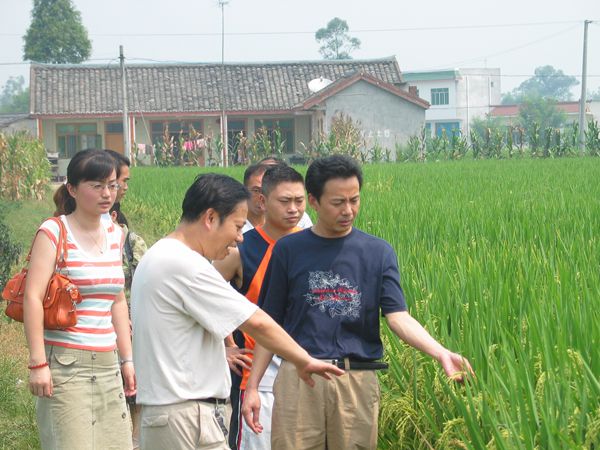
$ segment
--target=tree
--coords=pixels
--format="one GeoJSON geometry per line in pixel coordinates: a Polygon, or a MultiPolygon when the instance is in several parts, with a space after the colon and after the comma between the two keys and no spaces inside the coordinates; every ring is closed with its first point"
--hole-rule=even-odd
{"type": "Polygon", "coordinates": [[[29,112],[29,88],[24,88],[25,81],[22,75],[18,77],[10,77],[2,89],[0,96],[0,113],[24,113],[29,112]]]}
{"type": "Polygon", "coordinates": [[[352,37],[348,35],[349,28],[347,22],[337,17],[329,21],[326,27],[318,30],[315,35],[316,41],[322,46],[318,49],[324,59],[336,60],[345,59],[351,59],[350,52],[360,48],[361,43],[359,39],[352,37]]]}
{"type": "Polygon", "coordinates": [[[524,99],[519,110],[519,120],[520,126],[524,128],[526,135],[530,136],[534,129],[538,129],[543,138],[548,128],[560,128],[566,122],[566,116],[564,112],[558,109],[555,100],[548,98],[543,98],[539,96],[531,96],[524,99]]]}
{"type": "Polygon", "coordinates": [[[34,0],[34,5],[32,11],[32,21],[24,37],[24,60],[49,63],[80,63],[89,58],[91,50],[91,44],[86,30],[81,21],[81,15],[74,7],[71,0],[34,0]]]}
{"type": "Polygon", "coordinates": [[[579,84],[576,78],[572,76],[565,75],[562,70],[558,70],[550,65],[537,67],[535,70],[535,75],[522,83],[510,93],[503,95],[502,104],[519,103],[526,97],[535,97],[550,98],[559,101],[569,101],[572,97],[571,88],[579,84]]]}

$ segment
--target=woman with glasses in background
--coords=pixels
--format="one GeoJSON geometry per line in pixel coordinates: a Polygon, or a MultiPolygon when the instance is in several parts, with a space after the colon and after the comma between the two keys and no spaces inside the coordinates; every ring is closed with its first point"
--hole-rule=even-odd
{"type": "Polygon", "coordinates": [[[133,366],[128,311],[123,290],[124,280],[121,257],[123,238],[120,227],[101,221],[101,216],[109,211],[119,190],[114,160],[106,151],[93,149],[77,152],[68,166],[66,184],[60,186],[53,197],[57,208],[55,213],[66,227],[68,250],[65,272],[77,286],[84,300],[77,307],[78,322],[75,327],[59,330],[44,330],[42,300],[54,267],[59,228],[55,221],[46,221],[40,226],[33,245],[24,298],[24,323],[29,350],[29,389],[37,398],[36,409],[42,449],[131,449],[130,421],[125,401],[125,395],[135,394],[135,375],[133,366]]]}

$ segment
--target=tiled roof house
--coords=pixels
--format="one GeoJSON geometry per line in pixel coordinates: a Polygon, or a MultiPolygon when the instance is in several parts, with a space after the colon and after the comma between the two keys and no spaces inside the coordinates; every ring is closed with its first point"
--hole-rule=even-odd
{"type": "MultiPolygon", "coordinates": [[[[136,144],[152,144],[163,138],[167,129],[170,134],[187,136],[191,127],[205,135],[219,135],[223,99],[230,141],[241,132],[250,137],[258,127],[279,128],[285,139],[286,153],[298,152],[301,143],[307,144],[327,130],[335,114],[344,113],[360,123],[366,138],[393,149],[396,142],[403,142],[423,127],[425,111],[429,104],[407,90],[395,58],[368,60],[283,62],[279,63],[178,64],[128,65],[126,71],[128,115],[131,141],[136,144]],[[330,83],[317,92],[311,91],[307,83],[315,79],[325,79],[330,83]]],[[[123,151],[122,105],[123,101],[121,71],[119,67],[96,65],[36,65],[31,66],[31,116],[37,119],[38,131],[50,151],[58,151],[62,158],[70,158],[76,151],[92,146],[101,146],[123,151]]]]}

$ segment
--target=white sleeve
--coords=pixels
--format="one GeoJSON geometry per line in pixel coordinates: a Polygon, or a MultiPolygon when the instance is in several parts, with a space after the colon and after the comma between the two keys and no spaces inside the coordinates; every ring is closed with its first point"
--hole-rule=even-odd
{"type": "Polygon", "coordinates": [[[204,329],[222,339],[231,333],[250,317],[259,308],[234,290],[208,262],[197,269],[186,285],[182,294],[183,307],[204,329]]]}

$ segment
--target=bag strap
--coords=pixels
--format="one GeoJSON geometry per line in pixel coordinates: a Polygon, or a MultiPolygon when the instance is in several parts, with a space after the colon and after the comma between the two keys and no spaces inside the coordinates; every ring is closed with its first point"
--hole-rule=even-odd
{"type": "MultiPolygon", "coordinates": [[[[50,217],[43,222],[50,220],[54,222],[58,225],[59,229],[58,240],[56,245],[57,249],[55,259],[55,271],[59,270],[58,269],[66,267],[66,259],[68,255],[66,228],[62,220],[58,217],[50,217]]],[[[26,267],[28,267],[30,262],[33,245],[37,236],[37,232],[32,241],[28,254],[26,258],[26,267]]]]}
{"type": "Polygon", "coordinates": [[[68,255],[67,239],[67,235],[66,228],[63,222],[60,217],[52,217],[48,219],[56,223],[59,228],[59,232],[57,246],[57,250],[55,260],[55,272],[62,268],[66,267],[66,259],[68,255]]]}

